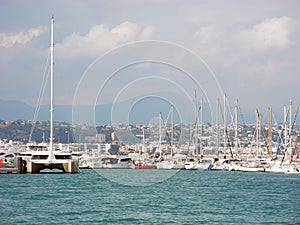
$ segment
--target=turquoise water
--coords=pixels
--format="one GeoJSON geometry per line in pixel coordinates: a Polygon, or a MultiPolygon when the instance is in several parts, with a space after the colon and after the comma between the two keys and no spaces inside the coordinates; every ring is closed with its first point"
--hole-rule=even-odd
{"type": "Polygon", "coordinates": [[[294,175],[259,173],[200,171],[180,171],[176,173],[160,170],[104,170],[106,171],[85,170],[77,174],[0,174],[0,224],[300,224],[300,175],[294,175]],[[141,186],[137,186],[137,181],[123,185],[124,181],[134,174],[135,178],[140,176],[141,186]],[[152,183],[156,176],[160,183],[152,183]],[[112,182],[109,176],[115,176],[112,182]],[[169,177],[166,181],[161,177],[169,177]],[[117,181],[120,176],[123,180],[117,181]],[[149,176],[150,182],[146,183],[149,176]]]}

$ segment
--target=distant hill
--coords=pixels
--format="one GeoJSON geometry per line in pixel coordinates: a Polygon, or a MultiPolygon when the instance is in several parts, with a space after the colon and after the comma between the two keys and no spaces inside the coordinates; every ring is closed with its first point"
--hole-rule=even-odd
{"type": "MultiPolygon", "coordinates": [[[[136,124],[149,123],[154,117],[158,117],[158,113],[161,112],[166,118],[170,109],[170,105],[164,102],[153,101],[151,102],[142,102],[142,104],[138,106],[133,108],[128,119],[129,123],[136,124]]],[[[19,101],[14,101],[0,100],[0,120],[12,121],[21,120],[33,120],[35,108],[23,102],[19,101]]],[[[96,106],[95,117],[97,125],[102,125],[111,124],[111,116],[112,104],[105,104],[96,106]]],[[[55,105],[54,112],[54,121],[72,123],[72,109],[73,109],[71,105],[55,105]]],[[[40,108],[37,120],[42,121],[48,121],[50,117],[50,109],[49,105],[42,105],[40,108]]],[[[87,113],[91,108],[87,106],[80,106],[76,109],[80,111],[80,116],[82,120],[80,118],[75,122],[82,123],[86,122],[87,113]]],[[[121,115],[126,112],[117,112],[121,115]]],[[[125,103],[121,103],[121,105],[125,103]]]]}
{"type": "MultiPolygon", "coordinates": [[[[21,101],[9,100],[0,100],[0,119],[8,121],[23,120],[32,120],[34,116],[35,108],[21,101]]],[[[61,105],[63,106],[55,106],[55,117],[58,121],[62,121],[71,122],[72,120],[71,116],[72,114],[72,106],[67,106],[61,105]]],[[[48,121],[50,117],[50,114],[49,105],[42,105],[40,108],[39,114],[38,116],[38,120],[43,121],[48,121]]]]}
{"type": "MultiPolygon", "coordinates": [[[[157,119],[159,113],[161,111],[165,122],[170,111],[170,104],[163,101],[154,99],[150,100],[141,101],[137,104],[128,112],[126,110],[122,110],[124,105],[125,105],[129,102],[123,102],[118,105],[106,104],[96,106],[95,116],[96,124],[99,125],[106,125],[112,123],[112,116],[111,112],[113,107],[117,112],[118,116],[113,118],[113,122],[116,123],[127,121],[131,124],[148,124],[155,118],[157,119]]],[[[34,115],[35,108],[21,101],[16,101],[0,100],[0,120],[12,121],[21,120],[32,120],[34,115]]],[[[72,123],[72,111],[73,109],[71,105],[55,105],[54,121],[72,123]]],[[[94,119],[86,120],[88,113],[91,109],[91,107],[85,106],[79,106],[76,110],[80,110],[79,117],[75,122],[78,123],[83,123],[92,124],[94,119]]],[[[38,117],[38,121],[48,121],[50,118],[50,114],[49,105],[41,105],[38,117]]],[[[244,111],[240,113],[239,118],[240,124],[249,123],[253,123],[255,120],[255,116],[253,112],[249,113],[244,111]]],[[[210,113],[207,106],[204,106],[203,119],[205,123],[210,122],[211,124],[210,113]]],[[[185,110],[185,115],[191,119],[187,123],[194,123],[194,110],[189,111],[185,110]]],[[[179,117],[175,110],[175,123],[181,122],[180,121],[179,117]]],[[[220,123],[222,123],[222,118],[220,117],[220,123]]],[[[168,121],[170,123],[170,115],[168,121]]],[[[91,110],[94,110],[93,106],[91,110]]]]}
{"type": "Polygon", "coordinates": [[[0,100],[0,119],[6,120],[10,120],[12,121],[16,120],[23,119],[29,120],[33,118],[34,112],[34,108],[30,106],[23,102],[19,101],[4,100],[0,100]]]}

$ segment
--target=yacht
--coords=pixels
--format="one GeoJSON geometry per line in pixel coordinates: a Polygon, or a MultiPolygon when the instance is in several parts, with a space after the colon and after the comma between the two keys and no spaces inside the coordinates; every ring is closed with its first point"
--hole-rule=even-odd
{"type": "Polygon", "coordinates": [[[181,169],[185,169],[185,162],[183,161],[165,160],[161,160],[161,161],[156,163],[157,170],[158,169],[167,169],[165,170],[171,169],[175,169],[179,170],[181,169]]]}
{"type": "Polygon", "coordinates": [[[195,157],[188,157],[185,163],[185,169],[188,170],[204,170],[209,168],[209,167],[213,162],[213,160],[209,158],[203,158],[199,159],[195,157]]]}
{"type": "Polygon", "coordinates": [[[141,160],[139,160],[135,162],[135,169],[156,169],[156,165],[153,163],[149,161],[141,160]]]}
{"type": "Polygon", "coordinates": [[[109,169],[133,169],[134,167],[134,165],[130,157],[126,156],[107,156],[109,157],[102,158],[102,168],[109,169]]]}
{"type": "Polygon", "coordinates": [[[70,152],[62,151],[52,151],[52,154],[50,153],[51,151],[45,150],[47,151],[38,151],[32,152],[31,158],[28,160],[26,164],[28,173],[38,173],[42,171],[40,170],[47,169],[58,169],[62,171],[63,172],[70,173],[74,173],[78,172],[78,163],[73,158],[72,160],[72,155],[70,152]]]}
{"type": "Polygon", "coordinates": [[[72,159],[72,154],[68,151],[57,151],[54,149],[53,142],[54,138],[53,137],[53,120],[54,104],[53,99],[54,81],[53,76],[54,78],[54,18],[52,15],[51,24],[51,40],[50,57],[51,61],[50,72],[51,77],[50,88],[50,141],[48,149],[43,149],[40,151],[32,151],[30,156],[26,161],[26,172],[31,173],[38,173],[45,169],[58,169],[64,172],[69,173],[78,173],[78,160],[72,159]]]}

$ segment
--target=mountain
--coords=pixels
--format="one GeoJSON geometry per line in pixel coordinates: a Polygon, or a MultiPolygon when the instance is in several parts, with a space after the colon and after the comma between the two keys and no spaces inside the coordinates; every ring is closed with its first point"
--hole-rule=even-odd
{"type": "MultiPolygon", "coordinates": [[[[141,104],[135,105],[127,114],[124,108],[129,102],[124,102],[113,105],[111,104],[107,104],[97,105],[96,107],[82,106],[75,107],[78,117],[74,122],[84,124],[84,123],[91,124],[94,122],[94,114],[95,116],[96,125],[104,125],[114,123],[120,123],[126,121],[131,124],[147,124],[155,118],[157,119],[160,111],[162,114],[165,122],[167,118],[170,110],[170,105],[166,102],[154,100],[150,101],[142,101],[141,104]],[[90,117],[92,111],[93,113],[93,118],[86,119],[90,117]]],[[[12,121],[19,120],[33,120],[35,108],[21,101],[16,101],[0,100],[0,120],[12,121]]],[[[72,114],[73,106],[69,105],[54,105],[54,121],[72,123],[72,114]]],[[[50,109],[49,105],[42,105],[40,108],[37,121],[48,121],[50,118],[50,109]]],[[[175,110],[175,122],[179,122],[178,116],[175,110]]],[[[170,114],[168,121],[170,124],[170,114]]]]}
{"type": "Polygon", "coordinates": [[[6,120],[10,120],[12,121],[22,119],[29,120],[33,118],[34,112],[34,108],[30,106],[25,103],[20,101],[10,100],[0,100],[0,119],[6,120]]]}
{"type": "MultiPolygon", "coordinates": [[[[11,100],[0,100],[0,119],[5,120],[11,121],[20,120],[32,120],[34,116],[35,108],[21,101],[11,100]]],[[[70,122],[72,121],[72,106],[58,105],[59,106],[55,106],[55,119],[57,119],[57,121],[61,121],[70,122]]],[[[40,108],[39,114],[38,116],[38,120],[43,121],[48,121],[50,117],[49,105],[42,105],[40,108]]]]}
{"type": "MultiPolygon", "coordinates": [[[[160,111],[162,113],[163,119],[166,123],[167,118],[170,124],[170,103],[156,99],[148,99],[141,101],[137,104],[130,104],[133,102],[123,102],[112,105],[113,104],[106,104],[98,105],[94,108],[93,106],[79,106],[75,108],[77,117],[72,122],[72,115],[73,105],[55,105],[54,121],[71,123],[73,122],[79,124],[94,124],[94,116],[97,125],[103,125],[121,123],[125,124],[126,121],[130,124],[148,124],[154,120],[157,120],[160,111]],[[134,105],[128,110],[128,105],[134,105]]],[[[12,121],[19,120],[33,120],[35,108],[21,101],[0,100],[0,120],[12,121]]],[[[189,111],[183,110],[179,116],[175,106],[174,117],[175,123],[180,123],[183,117],[188,118],[182,123],[194,123],[195,119],[194,110],[189,111]]],[[[255,119],[255,114],[252,112],[240,111],[239,120],[239,124],[250,123],[254,123],[255,119]]],[[[37,120],[42,121],[48,121],[50,118],[50,109],[49,105],[41,105],[37,120]]],[[[208,122],[212,124],[210,116],[215,116],[209,113],[208,105],[204,105],[203,118],[204,123],[208,122]]],[[[222,117],[220,116],[219,120],[222,124],[222,117]]]]}

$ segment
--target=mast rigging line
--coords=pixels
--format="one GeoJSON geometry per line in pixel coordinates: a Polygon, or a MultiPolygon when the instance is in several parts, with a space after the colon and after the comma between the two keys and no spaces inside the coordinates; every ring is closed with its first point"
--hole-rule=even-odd
{"type": "MultiPolygon", "coordinates": [[[[282,126],[281,124],[281,128],[278,132],[277,147],[277,152],[278,150],[279,148],[280,150],[281,143],[284,143],[283,138],[284,125],[286,122],[290,112],[288,111],[290,110],[288,110],[285,117],[282,126]]],[[[276,123],[278,124],[279,127],[279,123],[276,120],[275,116],[272,112],[275,122],[276,123]]]]}
{"type": "Polygon", "coordinates": [[[246,123],[245,122],[243,113],[241,108],[238,104],[238,109],[243,125],[244,126],[246,126],[246,123]]]}
{"type": "MultiPolygon", "coordinates": [[[[225,153],[228,148],[229,148],[231,157],[234,158],[233,155],[233,153],[231,147],[229,135],[227,126],[226,125],[224,137],[226,141],[225,143],[224,141],[224,145],[225,153]]],[[[218,103],[220,107],[222,118],[223,122],[224,122],[226,118],[224,118],[224,114],[220,102],[218,102],[218,103]]],[[[232,116],[231,112],[230,111],[230,116],[232,116]]],[[[224,110],[226,111],[226,107],[224,110]]]]}
{"type": "MultiPolygon", "coordinates": [[[[292,147],[291,146],[291,141],[292,131],[294,128],[297,118],[299,110],[300,104],[297,108],[293,121],[292,126],[290,129],[291,131],[288,136],[288,146],[292,147]]],[[[287,147],[285,150],[286,153],[287,149],[287,147]]]]}
{"type": "Polygon", "coordinates": [[[50,72],[49,62],[50,56],[51,55],[49,51],[49,53],[46,62],[44,70],[43,79],[42,77],[42,82],[39,93],[39,97],[38,97],[35,110],[33,119],[33,123],[31,127],[29,138],[28,142],[31,142],[32,137],[34,129],[35,129],[36,123],[40,108],[41,104],[45,91],[48,78],[49,78],[50,72]]]}

